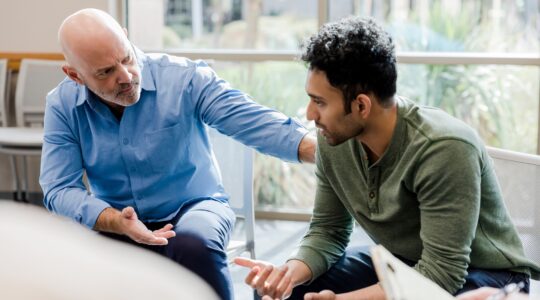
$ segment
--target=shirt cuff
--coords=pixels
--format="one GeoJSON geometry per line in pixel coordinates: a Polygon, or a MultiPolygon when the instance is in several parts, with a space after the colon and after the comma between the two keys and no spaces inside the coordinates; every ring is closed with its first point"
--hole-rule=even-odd
{"type": "Polygon", "coordinates": [[[92,195],[88,195],[85,200],[85,203],[83,203],[81,210],[82,211],[80,223],[86,226],[91,229],[93,229],[98,218],[102,211],[107,208],[111,207],[108,203],[104,201],[99,199],[92,195]]]}
{"type": "Polygon", "coordinates": [[[290,119],[292,124],[297,125],[295,126],[291,126],[290,138],[293,145],[293,149],[295,149],[295,152],[290,154],[290,157],[285,157],[284,159],[291,162],[300,163],[299,148],[300,144],[303,139],[309,132],[296,118],[292,118],[290,119]]]}
{"type": "Polygon", "coordinates": [[[301,261],[306,264],[312,273],[312,278],[307,282],[303,284],[307,285],[310,284],[317,278],[323,274],[328,270],[326,259],[317,251],[308,247],[303,246],[298,249],[297,253],[287,260],[297,260],[301,261]]]}

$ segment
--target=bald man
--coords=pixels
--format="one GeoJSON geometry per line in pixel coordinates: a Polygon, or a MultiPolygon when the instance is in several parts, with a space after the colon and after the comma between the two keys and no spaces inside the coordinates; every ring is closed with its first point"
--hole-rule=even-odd
{"type": "Polygon", "coordinates": [[[228,196],[224,190],[205,126],[210,126],[235,139],[262,152],[293,162],[314,160],[315,141],[301,125],[280,113],[257,104],[245,94],[232,88],[203,62],[160,54],[145,54],[131,44],[124,29],[107,13],[93,9],[84,9],[66,18],[59,30],[59,40],[67,63],[62,69],[68,77],[47,96],[40,183],[44,192],[44,203],[49,210],[68,217],[106,235],[134,243],[159,252],[182,264],[187,263],[181,242],[174,242],[188,232],[202,237],[214,266],[219,270],[216,290],[225,299],[233,299],[232,287],[227,267],[226,248],[236,218],[228,203],[228,196]],[[90,191],[86,190],[82,180],[84,170],[88,176],[90,191]]]}

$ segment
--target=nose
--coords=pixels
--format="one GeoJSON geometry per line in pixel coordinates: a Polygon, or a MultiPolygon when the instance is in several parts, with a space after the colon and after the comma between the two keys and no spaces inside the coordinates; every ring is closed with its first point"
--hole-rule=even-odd
{"type": "Polygon", "coordinates": [[[318,114],[317,109],[313,101],[310,100],[308,103],[306,110],[306,116],[307,120],[312,121],[317,121],[318,117],[318,114]]]}
{"type": "Polygon", "coordinates": [[[119,69],[118,83],[122,84],[123,83],[130,83],[132,79],[133,76],[127,66],[121,65],[119,69]]]}

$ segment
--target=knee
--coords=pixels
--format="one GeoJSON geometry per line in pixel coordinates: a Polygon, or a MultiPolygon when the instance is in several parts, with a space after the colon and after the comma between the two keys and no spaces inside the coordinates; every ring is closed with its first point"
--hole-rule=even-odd
{"type": "Polygon", "coordinates": [[[195,258],[199,256],[208,256],[207,244],[203,238],[194,234],[181,233],[177,233],[177,235],[169,240],[169,243],[167,247],[168,252],[173,255],[180,256],[183,258],[195,258]]]}

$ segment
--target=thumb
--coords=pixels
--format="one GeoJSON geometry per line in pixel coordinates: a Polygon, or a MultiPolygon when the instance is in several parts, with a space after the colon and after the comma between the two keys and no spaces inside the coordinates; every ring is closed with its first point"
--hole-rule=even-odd
{"type": "Polygon", "coordinates": [[[137,219],[137,215],[133,207],[127,206],[129,207],[125,207],[122,211],[122,217],[129,219],[135,220],[137,219]]]}

